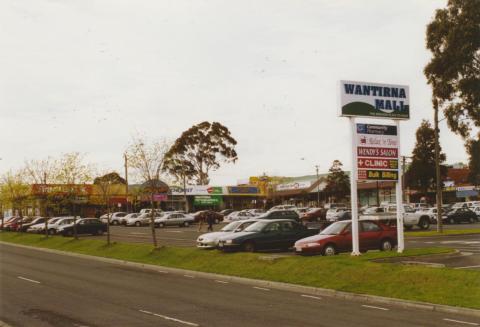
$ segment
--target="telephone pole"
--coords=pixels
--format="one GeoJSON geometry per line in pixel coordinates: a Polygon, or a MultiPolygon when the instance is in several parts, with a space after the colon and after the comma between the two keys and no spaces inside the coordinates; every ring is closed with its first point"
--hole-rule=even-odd
{"type": "Polygon", "coordinates": [[[440,159],[439,134],[439,130],[438,123],[439,125],[438,115],[438,101],[435,99],[433,99],[434,115],[434,121],[435,153],[435,159],[436,181],[436,192],[437,214],[437,232],[443,233],[442,210],[442,185],[440,169],[440,159]]]}
{"type": "Polygon", "coordinates": [[[315,165],[316,170],[317,186],[317,208],[321,207],[320,206],[320,192],[319,183],[320,185],[319,180],[319,165],[315,165]]]}
{"type": "Polygon", "coordinates": [[[125,172],[126,190],[126,210],[128,214],[129,212],[129,195],[128,176],[128,160],[126,152],[124,154],[124,168],[125,172]]]}

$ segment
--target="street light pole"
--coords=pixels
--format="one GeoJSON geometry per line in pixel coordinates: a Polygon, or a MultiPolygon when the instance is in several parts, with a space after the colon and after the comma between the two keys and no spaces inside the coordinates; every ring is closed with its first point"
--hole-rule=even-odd
{"type": "Polygon", "coordinates": [[[438,123],[439,125],[438,112],[438,102],[435,98],[433,101],[434,113],[434,126],[435,148],[435,159],[436,181],[436,191],[437,213],[437,232],[443,233],[442,210],[442,187],[440,167],[439,130],[438,123]]]}
{"type": "Polygon", "coordinates": [[[128,160],[126,152],[124,154],[124,166],[125,172],[126,190],[126,210],[128,214],[129,212],[129,201],[128,203],[129,198],[129,194],[128,177],[128,160]]]}
{"type": "Polygon", "coordinates": [[[321,207],[320,206],[320,192],[319,183],[320,185],[319,180],[319,165],[315,165],[316,170],[317,186],[317,208],[321,207]]]}

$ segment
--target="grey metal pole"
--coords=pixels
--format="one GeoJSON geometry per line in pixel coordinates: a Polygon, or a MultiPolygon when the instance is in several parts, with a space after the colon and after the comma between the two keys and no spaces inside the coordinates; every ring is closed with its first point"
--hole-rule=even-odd
{"type": "Polygon", "coordinates": [[[443,233],[442,208],[442,186],[440,168],[439,130],[438,123],[439,123],[438,116],[438,102],[435,98],[433,101],[434,113],[434,126],[435,148],[435,159],[436,181],[436,191],[437,213],[437,232],[443,233]]]}

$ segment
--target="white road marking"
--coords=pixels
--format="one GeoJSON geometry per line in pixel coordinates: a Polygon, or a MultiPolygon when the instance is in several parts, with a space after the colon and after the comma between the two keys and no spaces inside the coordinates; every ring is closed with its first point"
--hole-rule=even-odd
{"type": "Polygon", "coordinates": [[[156,272],[167,274],[169,274],[167,273],[169,272],[160,270],[156,272]]]}
{"type": "Polygon", "coordinates": [[[133,235],[148,235],[148,233],[142,233],[136,232],[132,232],[128,234],[133,235]]]}
{"type": "Polygon", "coordinates": [[[302,294],[301,296],[307,298],[309,298],[321,300],[321,299],[322,298],[318,297],[315,296],[302,294]]]}
{"type": "Polygon", "coordinates": [[[224,284],[228,284],[229,282],[224,281],[220,280],[215,280],[215,282],[224,284]]]}
{"type": "Polygon", "coordinates": [[[186,321],[171,317],[159,314],[144,310],[138,310],[141,312],[146,314],[155,316],[163,318],[163,319],[172,321],[187,325],[192,326],[199,326],[198,324],[186,321]]]}
{"type": "Polygon", "coordinates": [[[194,276],[190,275],[183,275],[184,277],[191,278],[196,278],[194,276]]]}
{"type": "Polygon", "coordinates": [[[426,241],[428,242],[423,242],[427,244],[433,244],[437,242],[430,241],[426,241]]]}
{"type": "Polygon", "coordinates": [[[455,269],[464,269],[475,268],[479,268],[480,266],[480,265],[476,265],[474,266],[470,266],[458,267],[453,268],[455,269]]]}
{"type": "Polygon", "coordinates": [[[453,322],[461,324],[465,324],[475,326],[479,326],[479,324],[477,323],[468,322],[456,320],[445,318],[442,320],[446,321],[453,322]]]}
{"type": "Polygon", "coordinates": [[[389,309],[375,306],[366,305],[362,305],[362,307],[374,309],[386,311],[389,311],[389,309]]]}
{"type": "Polygon", "coordinates": [[[164,232],[173,233],[183,233],[183,231],[166,231],[164,232]]]}
{"type": "Polygon", "coordinates": [[[29,279],[24,277],[18,276],[17,278],[27,281],[34,283],[40,284],[40,282],[35,280],[29,279]]]}
{"type": "Polygon", "coordinates": [[[255,289],[266,291],[270,291],[271,290],[267,288],[257,287],[252,287],[255,289]]]}

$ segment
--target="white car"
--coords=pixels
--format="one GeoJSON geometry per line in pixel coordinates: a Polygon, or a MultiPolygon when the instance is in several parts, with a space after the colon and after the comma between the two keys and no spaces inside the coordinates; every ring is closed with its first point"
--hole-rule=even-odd
{"type": "Polygon", "coordinates": [[[471,210],[474,211],[474,212],[480,220],[480,206],[474,206],[476,207],[472,207],[471,210]]]}
{"type": "Polygon", "coordinates": [[[59,228],[65,225],[73,224],[74,218],[72,217],[61,217],[53,221],[49,221],[48,224],[48,233],[51,234],[56,234],[59,228]]]}
{"type": "MultiPolygon", "coordinates": [[[[35,224],[30,226],[27,230],[27,232],[38,233],[43,233],[45,230],[45,222],[43,222],[41,223],[35,224]]],[[[47,226],[51,224],[51,223],[55,223],[61,217],[56,217],[48,220],[47,225],[47,226]]]]}
{"type": "Polygon", "coordinates": [[[349,211],[345,208],[333,208],[335,209],[331,209],[327,210],[326,215],[326,220],[332,222],[337,221],[340,214],[346,211],[349,211]]]}
{"type": "Polygon", "coordinates": [[[212,232],[200,235],[197,239],[197,248],[208,249],[212,249],[217,247],[220,237],[224,236],[231,233],[240,232],[244,230],[248,226],[258,221],[259,220],[251,219],[250,220],[236,221],[230,223],[223,227],[220,231],[216,232],[212,232]]]}
{"type": "Polygon", "coordinates": [[[269,209],[268,211],[283,210],[297,210],[297,207],[294,205],[278,205],[269,209]]]}
{"type": "Polygon", "coordinates": [[[149,225],[151,221],[151,214],[149,213],[143,213],[145,214],[141,214],[129,217],[125,222],[126,226],[135,226],[139,227],[142,226],[149,225]]]}
{"type": "Polygon", "coordinates": [[[255,216],[259,216],[265,213],[265,210],[261,209],[248,209],[250,210],[246,210],[250,213],[255,216]]]}
{"type": "Polygon", "coordinates": [[[155,218],[155,226],[161,227],[162,228],[168,226],[174,226],[187,227],[195,221],[195,219],[190,215],[182,213],[176,212],[169,212],[171,213],[166,213],[159,217],[155,218]]]}
{"type": "Polygon", "coordinates": [[[231,213],[224,218],[224,222],[230,222],[244,220],[250,219],[256,217],[256,216],[247,211],[235,211],[231,213]]]}
{"type": "Polygon", "coordinates": [[[77,225],[83,220],[88,219],[90,218],[81,218],[77,217],[75,220],[74,217],[67,217],[71,219],[69,220],[64,223],[60,225],[56,228],[56,234],[61,234],[63,230],[64,229],[66,228],[74,225],[74,220],[76,225],[77,225]]]}
{"type": "MultiPolygon", "coordinates": [[[[153,211],[152,210],[151,208],[147,208],[145,209],[141,209],[139,213],[142,214],[149,214],[153,211]]],[[[163,211],[160,209],[155,209],[156,214],[157,213],[161,213],[163,211]]]]}
{"type": "MultiPolygon", "coordinates": [[[[113,225],[118,225],[122,224],[122,219],[128,214],[125,212],[115,212],[110,214],[110,224],[113,225]]],[[[108,214],[105,214],[100,217],[101,222],[106,224],[107,222],[108,224],[108,214]]]]}

